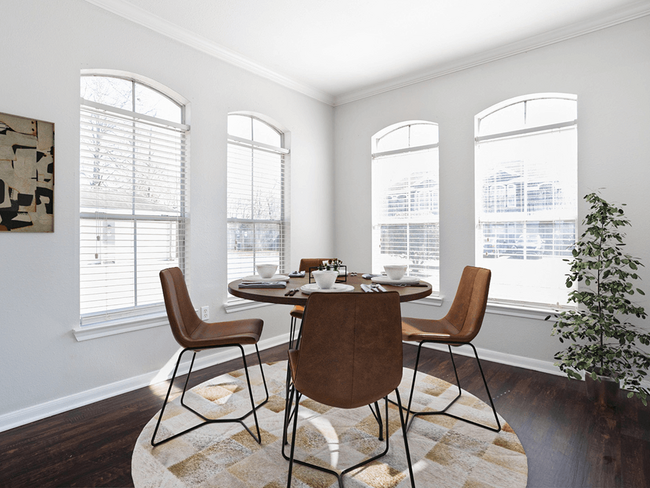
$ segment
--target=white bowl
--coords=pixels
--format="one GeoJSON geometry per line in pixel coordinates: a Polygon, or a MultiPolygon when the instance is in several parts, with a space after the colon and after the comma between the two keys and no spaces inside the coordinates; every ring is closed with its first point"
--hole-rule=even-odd
{"type": "Polygon", "coordinates": [[[259,275],[263,278],[267,279],[273,277],[276,271],[278,266],[274,264],[258,264],[260,265],[256,265],[256,269],[259,275]]]}
{"type": "Polygon", "coordinates": [[[312,274],[319,288],[324,289],[330,289],[334,284],[338,275],[338,271],[332,270],[314,270],[312,274]]]}
{"type": "Polygon", "coordinates": [[[384,268],[389,279],[394,280],[400,280],[404,275],[406,271],[407,267],[406,265],[384,265],[384,268]]]}

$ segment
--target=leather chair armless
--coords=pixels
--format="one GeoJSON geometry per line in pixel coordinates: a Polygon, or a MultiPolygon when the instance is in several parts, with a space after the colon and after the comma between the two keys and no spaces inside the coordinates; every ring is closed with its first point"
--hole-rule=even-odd
{"type": "Polygon", "coordinates": [[[314,293],[309,297],[302,324],[299,349],[289,349],[289,367],[291,375],[291,386],[286,407],[282,454],[290,461],[287,487],[291,487],[293,462],[338,476],[339,486],[343,486],[343,475],[386,454],[389,448],[388,404],[387,396],[395,390],[397,400],[411,485],[415,486],[406,431],[406,425],[398,389],[403,373],[402,354],[400,300],[397,291],[374,294],[348,293],[314,293]],[[383,397],[386,408],[385,417],[386,433],[379,436],[380,440],[385,436],[385,448],[383,452],[339,472],[294,458],[300,399],[304,395],[322,404],[343,409],[351,409],[374,404],[373,413],[381,427],[381,410],[377,402],[383,397]],[[293,428],[290,456],[285,455],[284,449],[288,427],[293,417],[293,428]]]}
{"type": "Polygon", "coordinates": [[[261,444],[261,436],[256,411],[268,401],[269,396],[257,344],[262,332],[264,322],[260,319],[248,319],[216,323],[206,323],[199,318],[191,302],[182,271],[178,267],[161,270],[160,276],[168,319],[174,338],[184,348],[179,355],[169,386],[151,441],[153,447],[169,441],[204,425],[212,423],[239,422],[257,442],[261,444]],[[222,347],[238,347],[241,352],[251,403],[251,410],[237,419],[209,419],[183,402],[197,352],[222,347]],[[180,401],[181,405],[202,419],[201,423],[157,442],[155,440],[182,357],[187,350],[193,353],[189,370],[184,385],[180,401]],[[263,382],[266,393],[266,399],[256,406],[253,396],[243,345],[254,345],[259,363],[263,382]],[[242,420],[253,414],[257,433],[257,437],[242,420]]]}
{"type": "Polygon", "coordinates": [[[423,319],[406,317],[402,317],[402,335],[404,341],[419,341],[417,356],[408,406],[407,416],[412,415],[408,428],[416,416],[435,415],[445,415],[497,432],[501,430],[501,425],[492,400],[476,349],[471,342],[477,335],[481,328],[486,308],[491,277],[491,273],[489,269],[467,266],[463,271],[456,295],[449,311],[444,318],[437,320],[423,319]],[[413,412],[411,409],[416,378],[422,345],[426,343],[446,344],[449,350],[456,379],[458,394],[445,408],[439,411],[413,412]],[[455,347],[468,344],[473,350],[493,412],[496,422],[496,427],[484,425],[454,415],[447,412],[454,402],[460,398],[462,392],[451,347],[455,347]]]}

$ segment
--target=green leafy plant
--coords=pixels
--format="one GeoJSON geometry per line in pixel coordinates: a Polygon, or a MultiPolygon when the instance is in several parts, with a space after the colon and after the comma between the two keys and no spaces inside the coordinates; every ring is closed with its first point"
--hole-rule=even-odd
{"type": "Polygon", "coordinates": [[[570,272],[567,276],[566,285],[570,289],[576,282],[579,286],[569,293],[569,301],[577,304],[578,308],[554,314],[557,319],[553,327],[552,335],[558,336],[560,343],[570,342],[566,349],[555,354],[556,364],[569,378],[581,379],[581,370],[598,381],[598,376],[609,376],[619,381],[622,387],[629,390],[628,397],[637,396],[646,405],[649,392],[641,384],[650,366],[650,355],[640,348],[638,344],[650,345],[650,334],[629,322],[631,318],[645,319],[647,315],[643,307],[637,306],[631,302],[630,297],[636,293],[646,294],[632,283],[640,278],[637,273],[638,268],[643,265],[640,260],[623,252],[625,234],[618,229],[631,225],[622,208],[610,204],[594,192],[583,197],[592,207],[583,221],[584,231],[572,252],[573,258],[564,260],[570,262],[570,272]]]}

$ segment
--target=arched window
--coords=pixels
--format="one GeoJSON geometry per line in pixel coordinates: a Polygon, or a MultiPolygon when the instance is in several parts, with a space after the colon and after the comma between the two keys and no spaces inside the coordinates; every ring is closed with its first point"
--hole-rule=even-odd
{"type": "Polygon", "coordinates": [[[189,222],[188,208],[189,188],[187,137],[190,131],[184,120],[185,108],[181,102],[151,86],[154,82],[133,76],[86,74],[81,76],[80,161],[80,289],[82,325],[114,319],[165,311],[158,273],[163,268],[178,266],[187,274],[186,232],[189,222]]]}
{"type": "Polygon", "coordinates": [[[286,221],[286,198],[285,157],[289,152],[284,146],[284,137],[281,131],[257,116],[240,113],[233,113],[228,116],[227,198],[228,272],[228,281],[256,274],[255,265],[268,263],[278,265],[278,272],[285,273],[288,261],[287,253],[288,229],[286,221]]]}
{"type": "Polygon", "coordinates": [[[439,290],[439,225],[438,202],[439,198],[438,169],[438,125],[423,121],[409,121],[390,126],[372,136],[372,264],[373,273],[380,273],[386,264],[408,264],[408,274],[430,281],[435,292],[439,290]]]}
{"type": "Polygon", "coordinates": [[[493,302],[523,302],[554,306],[567,304],[567,290],[565,286],[565,275],[569,269],[563,259],[571,254],[571,247],[575,240],[577,219],[577,102],[575,96],[562,94],[538,94],[511,99],[489,108],[475,117],[476,264],[493,270],[490,297],[493,302]]]}

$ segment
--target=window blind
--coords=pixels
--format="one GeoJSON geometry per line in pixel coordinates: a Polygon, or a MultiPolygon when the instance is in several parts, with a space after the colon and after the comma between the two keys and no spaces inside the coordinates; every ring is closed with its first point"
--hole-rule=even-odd
{"type": "Polygon", "coordinates": [[[278,264],[278,272],[287,272],[287,228],[285,207],[286,203],[285,159],[286,149],[231,136],[228,142],[228,162],[227,177],[228,181],[227,214],[228,281],[254,274],[256,264],[278,264]]]}
{"type": "Polygon", "coordinates": [[[492,302],[563,306],[567,304],[567,290],[565,286],[565,276],[569,269],[563,259],[569,257],[576,236],[577,216],[577,121],[575,117],[575,100],[535,99],[527,106],[526,101],[508,105],[504,112],[495,111],[483,121],[489,135],[477,134],[475,153],[476,203],[476,264],[493,270],[490,297],[492,302]],[[541,119],[548,123],[535,126],[527,121],[541,119]],[[560,108],[557,117],[553,119],[553,111],[560,108]],[[541,114],[536,119],[536,110],[541,114]],[[570,116],[574,120],[564,120],[570,116]]]}
{"type": "Polygon", "coordinates": [[[158,273],[163,268],[178,266],[187,274],[186,242],[189,222],[188,135],[189,127],[182,124],[170,122],[88,101],[82,99],[80,123],[80,271],[82,324],[147,313],[162,309],[163,298],[158,273]]]}
{"type": "Polygon", "coordinates": [[[385,137],[391,140],[386,141],[379,137],[375,145],[376,149],[384,151],[374,153],[372,165],[372,260],[374,273],[382,272],[385,264],[407,264],[407,274],[430,281],[435,292],[439,290],[439,206],[437,125],[431,124],[413,124],[390,130],[385,137]],[[422,145],[412,146],[414,127],[425,136],[416,141],[422,145]]]}

